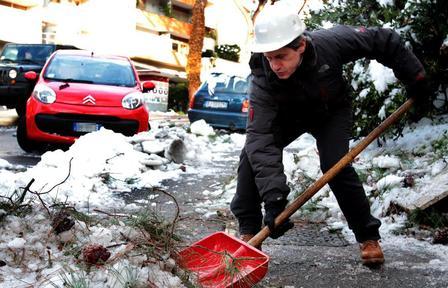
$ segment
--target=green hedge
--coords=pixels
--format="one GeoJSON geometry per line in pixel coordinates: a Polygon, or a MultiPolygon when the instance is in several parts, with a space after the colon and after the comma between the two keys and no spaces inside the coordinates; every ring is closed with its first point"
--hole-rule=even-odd
{"type": "Polygon", "coordinates": [[[219,45],[215,46],[215,53],[216,51],[218,57],[224,59],[237,62],[239,61],[240,53],[241,49],[238,45],[234,44],[235,45],[219,45]]]}
{"type": "MultiPolygon", "coordinates": [[[[328,2],[322,10],[311,14],[305,21],[309,30],[318,29],[326,21],[336,24],[344,24],[358,26],[369,26],[390,27],[399,33],[408,47],[412,49],[425,66],[431,90],[428,100],[430,109],[425,116],[448,113],[447,91],[448,87],[448,55],[441,53],[441,47],[448,34],[448,1],[442,0],[395,0],[393,5],[382,6],[377,1],[363,0],[345,0],[343,5],[334,6],[328,2]]],[[[382,93],[376,91],[371,81],[365,81],[361,74],[353,72],[353,64],[344,66],[344,73],[350,83],[356,83],[354,103],[355,136],[364,136],[380,123],[378,115],[379,111],[385,108],[387,117],[406,99],[406,92],[403,86],[399,83],[390,86],[382,93]],[[360,91],[369,91],[365,97],[359,97],[360,91]]],[[[393,132],[394,134],[399,135],[405,122],[402,121],[393,132]]],[[[357,63],[368,68],[368,61],[361,61],[357,63]]]]}
{"type": "Polygon", "coordinates": [[[181,83],[170,83],[169,86],[168,108],[168,110],[171,109],[177,112],[182,112],[186,113],[188,109],[189,100],[188,99],[188,88],[187,83],[183,82],[179,82],[181,83]]]}

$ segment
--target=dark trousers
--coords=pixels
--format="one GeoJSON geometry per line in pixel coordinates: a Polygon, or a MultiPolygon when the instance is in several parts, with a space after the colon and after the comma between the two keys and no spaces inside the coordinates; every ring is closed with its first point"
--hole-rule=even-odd
{"type": "MultiPolygon", "coordinates": [[[[349,142],[353,122],[351,107],[343,107],[336,111],[318,127],[306,129],[284,125],[278,138],[283,143],[277,143],[282,149],[304,133],[309,132],[316,140],[319,153],[321,170],[324,174],[349,151],[349,142]]],[[[371,215],[369,203],[364,190],[356,172],[352,166],[348,165],[336,176],[329,182],[329,186],[335,195],[339,205],[348,223],[349,227],[354,233],[357,241],[376,240],[381,239],[378,230],[381,224],[379,220],[371,215]]],[[[255,234],[260,230],[262,225],[261,198],[255,183],[255,176],[244,148],[242,149],[238,171],[238,180],[236,192],[231,203],[231,211],[238,218],[240,234],[255,234]]]]}

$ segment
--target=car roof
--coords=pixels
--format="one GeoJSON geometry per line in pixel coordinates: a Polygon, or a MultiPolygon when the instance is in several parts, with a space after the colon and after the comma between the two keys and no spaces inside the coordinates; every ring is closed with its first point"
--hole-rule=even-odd
{"type": "Polygon", "coordinates": [[[61,48],[79,49],[75,46],[71,45],[60,44],[44,43],[17,43],[9,42],[4,45],[5,46],[13,46],[28,47],[32,46],[47,47],[54,47],[58,48],[63,47],[61,48]]]}
{"type": "Polygon", "coordinates": [[[94,57],[110,59],[114,59],[129,60],[129,57],[121,55],[117,55],[105,54],[97,53],[93,51],[85,50],[84,50],[64,49],[66,50],[58,50],[54,53],[60,55],[84,56],[90,56],[94,57]]]}
{"type": "Polygon", "coordinates": [[[56,46],[56,44],[47,44],[31,43],[15,43],[9,42],[11,43],[6,43],[5,46],[56,46]]]}
{"type": "Polygon", "coordinates": [[[228,65],[220,65],[211,69],[209,73],[210,75],[213,74],[224,74],[230,76],[235,76],[243,78],[245,78],[249,76],[251,72],[250,68],[248,64],[242,64],[238,63],[233,64],[233,62],[231,65],[227,64],[228,65]]]}

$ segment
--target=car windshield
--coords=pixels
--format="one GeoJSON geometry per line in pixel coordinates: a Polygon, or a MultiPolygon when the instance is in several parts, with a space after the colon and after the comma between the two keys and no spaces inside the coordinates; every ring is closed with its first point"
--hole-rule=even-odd
{"type": "Polygon", "coordinates": [[[123,59],[102,58],[79,55],[69,55],[59,54],[54,57],[49,64],[44,74],[44,78],[46,79],[65,82],[77,82],[97,84],[117,86],[134,87],[136,84],[136,80],[130,62],[123,59]]]}
{"type": "Polygon", "coordinates": [[[247,92],[248,85],[247,79],[239,76],[228,75],[223,73],[212,73],[207,80],[203,85],[202,89],[207,89],[210,95],[214,95],[217,92],[235,93],[239,93],[243,94],[247,92]]]}
{"type": "Polygon", "coordinates": [[[47,59],[51,54],[53,50],[52,46],[40,45],[31,45],[11,44],[5,46],[0,56],[0,61],[5,62],[28,63],[43,65],[47,59]]]}

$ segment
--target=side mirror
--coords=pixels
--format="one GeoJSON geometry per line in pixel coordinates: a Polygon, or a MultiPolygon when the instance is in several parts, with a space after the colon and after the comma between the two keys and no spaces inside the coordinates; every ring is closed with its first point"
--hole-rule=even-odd
{"type": "Polygon", "coordinates": [[[38,78],[38,74],[34,71],[29,71],[24,74],[24,78],[28,80],[36,80],[38,78]]]}
{"type": "Polygon", "coordinates": [[[144,81],[142,85],[143,91],[143,93],[149,92],[153,90],[155,88],[155,84],[153,82],[149,81],[145,81],[145,83],[144,81]]]}

